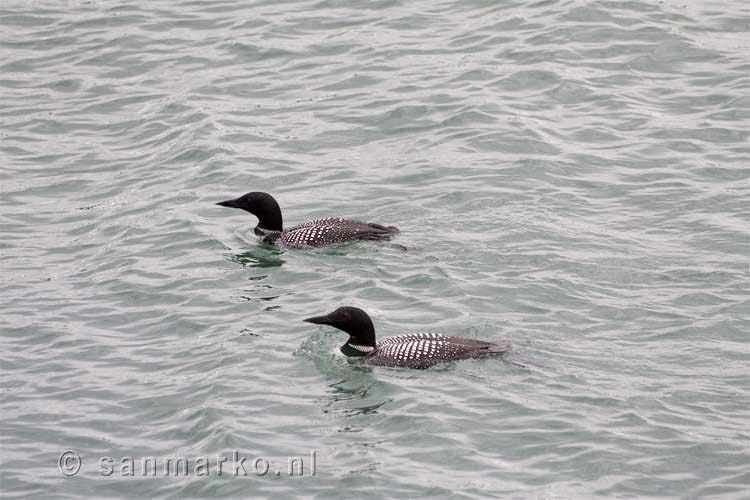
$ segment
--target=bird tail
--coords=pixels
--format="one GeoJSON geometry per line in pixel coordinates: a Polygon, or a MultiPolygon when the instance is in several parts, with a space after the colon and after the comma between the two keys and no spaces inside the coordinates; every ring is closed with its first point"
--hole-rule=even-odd
{"type": "Polygon", "coordinates": [[[373,228],[383,232],[383,233],[391,235],[399,234],[400,230],[395,226],[386,226],[374,223],[369,223],[369,225],[373,228]]]}
{"type": "Polygon", "coordinates": [[[487,351],[491,353],[500,354],[510,352],[512,349],[512,345],[510,341],[501,341],[497,342],[490,343],[487,347],[487,351]]]}

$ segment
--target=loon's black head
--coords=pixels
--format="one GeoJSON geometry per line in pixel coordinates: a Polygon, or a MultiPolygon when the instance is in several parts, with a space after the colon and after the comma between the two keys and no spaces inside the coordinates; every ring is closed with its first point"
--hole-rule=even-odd
{"type": "Polygon", "coordinates": [[[242,209],[256,216],[259,220],[257,228],[273,231],[282,231],[282,217],[280,208],[276,200],[270,194],[262,192],[250,192],[238,198],[217,203],[220,206],[242,209]]]}
{"type": "Polygon", "coordinates": [[[343,353],[349,356],[363,356],[376,347],[376,341],[374,327],[372,321],[365,311],[356,307],[343,306],[328,314],[323,316],[307,318],[304,321],[316,324],[322,324],[329,325],[348,333],[350,337],[341,349],[343,353]]]}

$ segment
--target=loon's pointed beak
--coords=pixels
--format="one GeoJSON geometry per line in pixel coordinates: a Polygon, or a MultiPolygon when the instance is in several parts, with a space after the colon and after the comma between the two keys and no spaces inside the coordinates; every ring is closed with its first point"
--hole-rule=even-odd
{"type": "Polygon", "coordinates": [[[304,321],[309,323],[318,324],[329,324],[330,320],[329,315],[323,315],[325,316],[320,316],[307,318],[302,321],[304,321]]]}
{"type": "Polygon", "coordinates": [[[238,199],[233,199],[235,200],[228,200],[216,203],[216,205],[233,208],[240,208],[238,204],[238,199]]]}

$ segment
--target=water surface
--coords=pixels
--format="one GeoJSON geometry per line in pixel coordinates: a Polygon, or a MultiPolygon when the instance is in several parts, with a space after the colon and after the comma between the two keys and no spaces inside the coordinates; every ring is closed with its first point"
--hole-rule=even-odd
{"type": "Polygon", "coordinates": [[[3,498],[708,498],[747,499],[749,479],[750,189],[750,9],[745,2],[429,1],[166,1],[4,2],[0,8],[0,250],[1,488],[3,498]],[[344,334],[300,321],[348,303],[369,311],[381,336],[426,330],[514,342],[513,363],[475,359],[428,371],[353,368],[334,353],[344,334]],[[394,243],[368,243],[306,252],[273,250],[253,238],[254,217],[213,205],[253,189],[275,194],[288,224],[325,216],[349,216],[401,227],[402,234],[394,243]],[[226,457],[234,452],[270,461],[269,474],[206,476],[157,477],[101,475],[99,457],[226,457]],[[79,474],[65,478],[57,459],[68,448],[83,459],[79,474]],[[287,477],[289,456],[307,459],[304,477],[287,477]]]}

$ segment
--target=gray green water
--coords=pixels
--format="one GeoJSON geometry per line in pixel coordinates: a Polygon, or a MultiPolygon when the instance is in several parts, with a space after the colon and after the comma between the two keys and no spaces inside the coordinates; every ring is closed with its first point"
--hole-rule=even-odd
{"type": "Polygon", "coordinates": [[[496,498],[539,499],[625,498],[749,498],[750,468],[750,290],[750,8],[744,0],[716,2],[468,1],[46,1],[8,1],[0,4],[0,363],[2,367],[0,489],[3,498],[496,498]],[[299,321],[346,303],[369,310],[381,335],[427,330],[514,342],[513,362],[474,359],[427,371],[357,368],[334,355],[343,334],[299,321]],[[278,252],[260,245],[249,233],[256,219],[212,204],[254,189],[275,194],[289,224],[321,216],[347,216],[401,226],[403,234],[391,244],[360,244],[324,250],[278,252]],[[177,455],[189,459],[189,476],[164,477],[161,460],[177,455]],[[82,457],[81,471],[66,478],[57,459],[68,448],[82,457]],[[199,457],[227,457],[223,476],[211,462],[206,477],[194,468],[199,457]],[[233,451],[248,458],[247,477],[232,474],[233,451]],[[142,477],[141,456],[157,459],[158,476],[142,477]],[[304,458],[303,476],[288,477],[289,456],[304,458]],[[122,457],[134,457],[134,477],[123,477],[122,457]],[[114,460],[113,474],[105,476],[98,460],[106,455],[114,460]]]}

